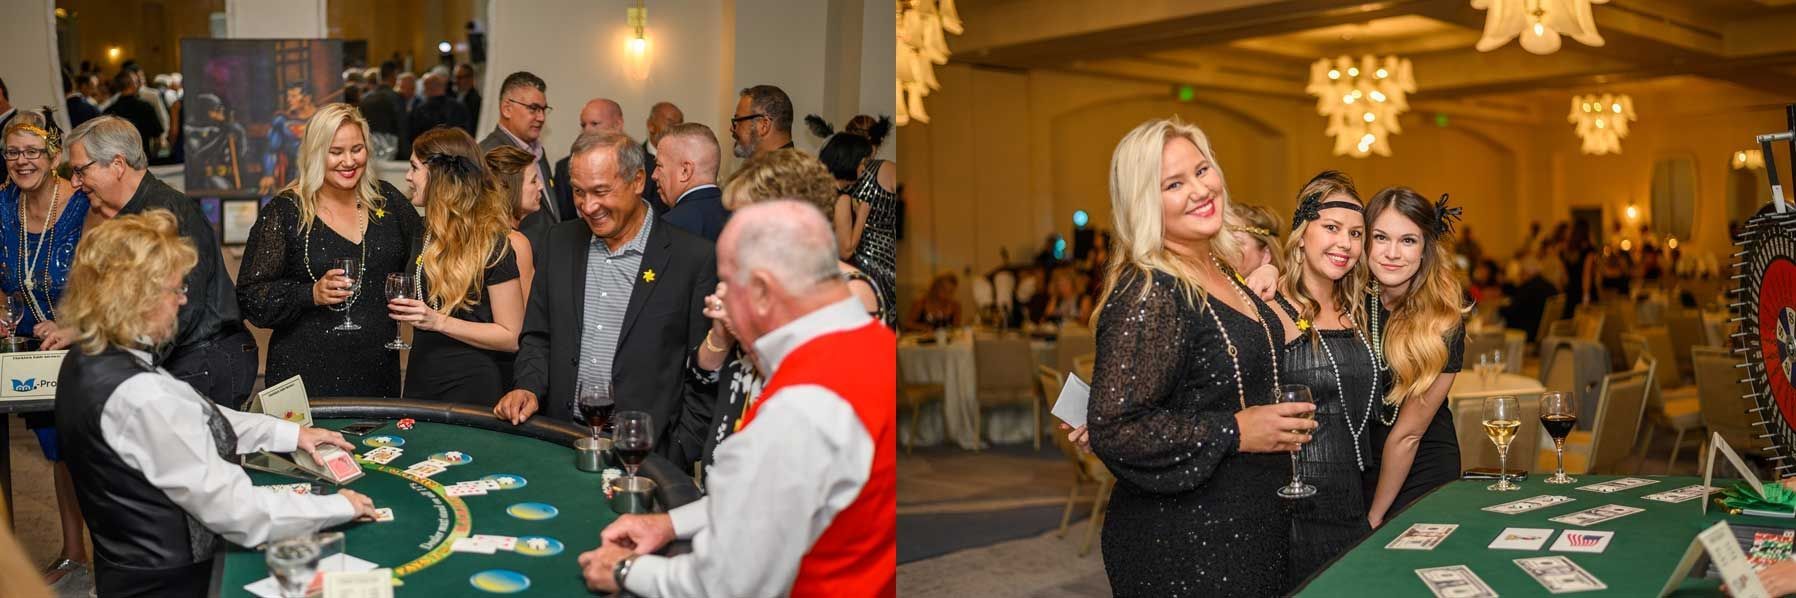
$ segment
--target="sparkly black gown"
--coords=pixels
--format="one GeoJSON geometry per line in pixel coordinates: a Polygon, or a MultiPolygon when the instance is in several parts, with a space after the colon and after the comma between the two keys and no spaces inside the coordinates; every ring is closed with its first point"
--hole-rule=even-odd
{"type": "Polygon", "coordinates": [[[396,324],[388,315],[384,293],[385,280],[388,273],[409,272],[414,241],[421,233],[422,219],[399,191],[383,181],[380,186],[386,201],[381,214],[370,214],[363,247],[349,242],[316,217],[306,234],[298,231],[299,207],[289,195],[277,196],[262,207],[248,239],[236,286],[239,304],[247,321],[272,331],[267,355],[265,381],[274,384],[300,374],[311,397],[351,396],[398,397],[400,389],[399,353],[383,346],[395,337],[396,324]],[[312,303],[312,285],[338,258],[363,258],[363,282],[348,311],[351,320],[362,327],[356,331],[332,331],[343,319],[344,313],[312,303]]]}
{"type": "MultiPolygon", "coordinates": [[[[1119,597],[1226,596],[1269,596],[1287,592],[1287,507],[1275,492],[1289,478],[1289,458],[1282,454],[1240,454],[1235,413],[1241,409],[1241,390],[1248,406],[1271,404],[1277,378],[1265,327],[1210,296],[1200,309],[1187,302],[1175,279],[1166,273],[1144,274],[1132,269],[1122,274],[1097,323],[1097,350],[1090,402],[1091,447],[1118,479],[1104,521],[1102,545],[1105,567],[1114,595],[1119,597]],[[1240,390],[1218,320],[1235,346],[1244,388],[1240,390]]],[[[1254,304],[1274,339],[1283,339],[1283,329],[1274,312],[1256,299],[1254,304]]]]}
{"type": "MultiPolygon", "coordinates": [[[[1449,396],[1438,409],[1424,433],[1403,486],[1385,516],[1385,521],[1389,521],[1415,500],[1444,484],[1460,478],[1462,467],[1449,396]]],[[[1382,402],[1372,424],[1372,441],[1379,450],[1367,458],[1373,463],[1367,470],[1365,493],[1369,503],[1375,488],[1383,447],[1392,429],[1386,422],[1394,422],[1398,411],[1382,402]]],[[[1465,332],[1462,324],[1446,334],[1448,357],[1440,373],[1455,374],[1461,371],[1463,359],[1465,332]]],[[[1370,298],[1370,304],[1377,306],[1375,319],[1367,328],[1385,334],[1391,314],[1377,298],[1370,298]]],[[[1394,378],[1388,363],[1381,359],[1380,378],[1387,392],[1394,378]]]]}
{"type": "MultiPolygon", "coordinates": [[[[899,208],[896,194],[881,187],[877,176],[883,161],[875,160],[868,162],[862,177],[842,192],[856,200],[870,203],[871,207],[858,245],[848,261],[874,281],[874,289],[882,306],[896,306],[895,281],[897,226],[899,208]]],[[[890,329],[897,329],[896,309],[887,309],[881,320],[890,329]]]]}
{"type": "MultiPolygon", "coordinates": [[[[1281,383],[1307,385],[1317,406],[1316,418],[1319,425],[1311,441],[1304,446],[1299,466],[1304,481],[1318,488],[1316,496],[1291,501],[1290,582],[1299,584],[1370,532],[1367,520],[1368,508],[1362,475],[1382,447],[1372,445],[1372,411],[1382,398],[1384,377],[1376,371],[1367,341],[1353,329],[1332,329],[1303,334],[1285,346],[1280,362],[1281,383]]],[[[1278,302],[1294,321],[1299,317],[1296,309],[1281,297],[1278,302]]]]}

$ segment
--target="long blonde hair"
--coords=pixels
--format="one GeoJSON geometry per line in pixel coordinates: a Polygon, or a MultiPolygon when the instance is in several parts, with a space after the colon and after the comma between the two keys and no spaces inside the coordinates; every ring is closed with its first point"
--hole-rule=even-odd
{"type": "MultiPolygon", "coordinates": [[[[1113,239],[1115,254],[1107,267],[1103,292],[1091,320],[1096,322],[1102,306],[1114,291],[1122,274],[1130,268],[1150,277],[1154,271],[1164,272],[1177,279],[1187,301],[1194,307],[1206,300],[1206,294],[1198,282],[1198,269],[1183,257],[1173,254],[1165,245],[1161,193],[1159,185],[1164,147],[1170,141],[1181,138],[1191,141],[1208,160],[1224,184],[1217,208],[1219,214],[1226,214],[1230,203],[1223,170],[1212,149],[1205,133],[1198,127],[1174,117],[1147,121],[1130,132],[1118,143],[1111,162],[1109,190],[1114,221],[1113,239]]],[[[1225,227],[1210,240],[1211,251],[1227,264],[1238,260],[1239,248],[1225,227]]],[[[1152,288],[1143,284],[1142,297],[1152,288]]]]}
{"type": "MultiPolygon", "coordinates": [[[[280,191],[294,198],[299,210],[299,232],[304,235],[309,231],[317,210],[317,194],[324,184],[328,167],[330,146],[339,128],[345,125],[354,125],[362,132],[365,148],[368,143],[369,125],[356,107],[342,103],[332,103],[318,109],[308,121],[297,157],[299,176],[280,191]]],[[[382,213],[385,201],[379,190],[374,172],[374,158],[370,148],[355,189],[356,202],[368,213],[371,222],[382,213]]]]}
{"type": "MultiPolygon", "coordinates": [[[[1301,240],[1315,219],[1311,219],[1295,226],[1285,239],[1281,248],[1282,262],[1278,284],[1279,293],[1291,301],[1298,312],[1297,320],[1315,322],[1320,314],[1320,304],[1303,282],[1303,273],[1306,263],[1301,240]]],[[[1298,193],[1298,203],[1300,211],[1307,198],[1314,197],[1317,202],[1326,202],[1335,197],[1344,196],[1356,204],[1364,205],[1351,179],[1340,171],[1329,170],[1315,175],[1298,193]]],[[[1369,275],[1363,258],[1340,280],[1336,281],[1332,288],[1331,298],[1337,308],[1351,313],[1353,299],[1351,289],[1365,288],[1365,281],[1369,275]]],[[[1313,336],[1318,335],[1314,326],[1307,332],[1313,336]]]]}
{"type": "Polygon", "coordinates": [[[484,270],[501,259],[510,248],[506,238],[511,229],[502,192],[482,165],[482,153],[472,137],[459,128],[439,127],[426,132],[414,141],[413,154],[428,170],[428,181],[423,191],[426,229],[432,240],[419,257],[423,272],[430,281],[430,298],[446,313],[481,302],[483,288],[478,283],[484,270]]]}
{"type": "MultiPolygon", "coordinates": [[[[1405,400],[1423,395],[1436,380],[1448,359],[1447,336],[1462,326],[1462,319],[1468,308],[1451,255],[1451,249],[1440,225],[1440,217],[1435,204],[1408,187],[1397,186],[1381,190],[1368,203],[1365,213],[1368,227],[1386,210],[1394,210],[1417,225],[1422,230],[1425,245],[1417,272],[1410,282],[1410,289],[1392,306],[1390,318],[1383,333],[1385,358],[1392,368],[1395,382],[1385,399],[1386,404],[1399,405],[1405,400]]],[[[1363,316],[1374,307],[1369,303],[1380,299],[1375,289],[1355,303],[1354,312],[1358,321],[1366,321],[1363,316]]]]}
{"type": "Polygon", "coordinates": [[[98,354],[108,347],[145,348],[141,339],[152,338],[163,331],[152,329],[147,317],[165,297],[164,280],[177,273],[184,277],[197,263],[197,251],[191,242],[180,235],[176,218],[166,210],[158,209],[108,220],[86,232],[78,246],[68,281],[68,291],[57,306],[58,324],[72,332],[74,346],[87,355],[98,354]]]}

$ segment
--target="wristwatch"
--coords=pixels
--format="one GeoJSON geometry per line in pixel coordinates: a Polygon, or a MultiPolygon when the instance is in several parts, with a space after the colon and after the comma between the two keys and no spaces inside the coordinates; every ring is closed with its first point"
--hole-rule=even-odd
{"type": "Polygon", "coordinates": [[[624,597],[634,596],[625,588],[625,580],[632,568],[634,562],[639,555],[633,554],[619,560],[614,566],[613,573],[614,580],[618,589],[617,596],[624,597]]]}

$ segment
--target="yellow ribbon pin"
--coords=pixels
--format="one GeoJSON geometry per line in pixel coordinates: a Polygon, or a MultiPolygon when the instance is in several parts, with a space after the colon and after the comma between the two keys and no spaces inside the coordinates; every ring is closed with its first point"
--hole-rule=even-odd
{"type": "Polygon", "coordinates": [[[653,283],[656,277],[655,272],[651,269],[644,271],[642,277],[645,282],[653,283]]]}

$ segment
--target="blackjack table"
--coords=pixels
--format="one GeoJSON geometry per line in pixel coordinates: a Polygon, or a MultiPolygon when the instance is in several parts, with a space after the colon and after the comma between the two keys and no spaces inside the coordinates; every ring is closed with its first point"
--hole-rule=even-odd
{"type": "MultiPolygon", "coordinates": [[[[600,531],[617,517],[604,493],[603,474],[576,469],[573,441],[587,435],[587,429],[538,416],[518,427],[498,420],[487,410],[427,401],[341,398],[311,400],[312,417],[319,428],[340,429],[354,422],[383,421],[386,425],[359,436],[347,435],[365,475],[343,486],[369,496],[378,508],[391,508],[393,521],[353,522],[330,530],[345,532],[344,553],[391,569],[396,579],[395,596],[473,596],[514,593],[549,596],[588,596],[577,561],[578,555],[600,545],[600,531]],[[477,535],[516,537],[515,547],[488,554],[452,551],[455,541],[477,535]],[[501,487],[481,495],[456,496],[447,488],[457,482],[494,479],[501,487]],[[454,464],[427,478],[405,471],[409,466],[433,458],[454,464]],[[366,453],[380,447],[399,447],[401,455],[385,465],[365,459],[366,453]],[[409,429],[400,429],[401,419],[414,420],[409,429]]],[[[253,596],[245,587],[269,575],[262,552],[223,541],[212,574],[212,596],[253,596]]],[[[663,511],[695,501],[700,495],[690,476],[660,455],[651,455],[638,472],[656,483],[653,511],[663,511]]],[[[295,484],[302,481],[262,471],[248,470],[256,486],[295,484]]],[[[666,550],[674,554],[690,548],[678,542],[666,550]]],[[[331,486],[312,486],[325,493],[334,492],[331,486]]]]}
{"type": "MultiPolygon", "coordinates": [[[[1521,482],[1522,490],[1497,493],[1486,489],[1492,480],[1457,480],[1434,490],[1372,533],[1311,578],[1294,593],[1298,596],[1435,596],[1417,570],[1464,565],[1499,596],[1546,596],[1554,594],[1515,561],[1543,557],[1565,557],[1595,578],[1606,588],[1567,594],[1581,596],[1660,596],[1697,535],[1717,522],[1726,520],[1743,546],[1752,543],[1754,534],[1778,534],[1796,526],[1796,520],[1735,514],[1711,501],[1706,515],[1699,499],[1670,504],[1645,497],[1704,483],[1699,476],[1633,476],[1653,483],[1606,494],[1579,488],[1628,476],[1581,475],[1570,485],[1547,485],[1537,475],[1521,482]],[[1433,550],[1406,550],[1387,547],[1414,524],[1458,524],[1433,550]],[[1561,534],[1592,531],[1614,533],[1601,553],[1554,550],[1561,534]],[[1510,527],[1554,530],[1536,550],[1490,548],[1510,527]],[[1632,514],[1583,526],[1553,519],[1607,504],[1642,509],[1632,514]],[[1570,497],[1572,501],[1514,514],[1494,513],[1484,508],[1543,495],[1570,497]]],[[[1719,580],[1705,576],[1709,568],[1705,560],[1697,562],[1690,575],[1670,587],[1669,596],[1724,596],[1719,580]]],[[[1717,479],[1711,485],[1726,488],[1738,481],[1717,479]]],[[[1478,595],[1463,587],[1458,595],[1478,595]]]]}

